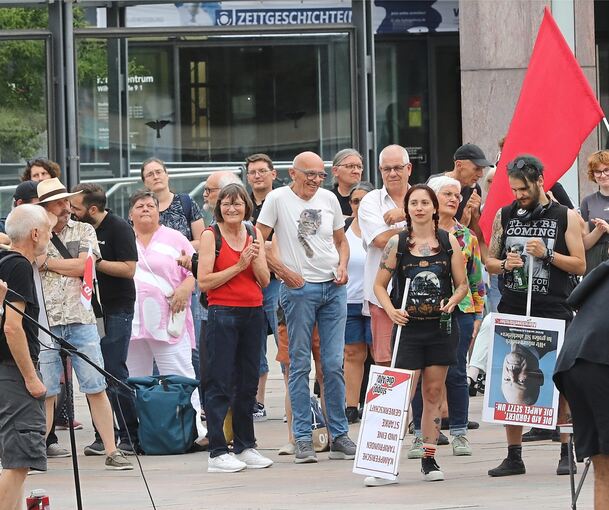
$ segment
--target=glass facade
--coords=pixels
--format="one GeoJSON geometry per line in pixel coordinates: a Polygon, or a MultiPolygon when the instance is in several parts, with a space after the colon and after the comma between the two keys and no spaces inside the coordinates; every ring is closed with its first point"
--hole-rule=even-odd
{"type": "MultiPolygon", "coordinates": [[[[154,155],[166,161],[188,167],[207,162],[242,162],[246,155],[263,151],[276,161],[291,160],[299,151],[312,150],[330,160],[339,148],[352,145],[352,116],[350,38],[348,33],[318,35],[286,35],[279,37],[186,37],[126,38],[125,43],[127,58],[128,159],[134,164],[154,155]]],[[[79,53],[96,52],[97,74],[91,72],[91,65],[83,69],[89,75],[83,75],[79,66],[78,92],[80,153],[83,177],[116,175],[116,168],[110,168],[115,136],[111,126],[119,123],[112,105],[111,85],[113,70],[111,63],[115,44],[110,40],[84,38],[78,40],[79,53]]]]}
{"type": "Polygon", "coordinates": [[[412,183],[426,182],[430,174],[450,169],[452,165],[452,155],[461,142],[460,82],[458,35],[437,36],[377,37],[375,45],[376,87],[376,123],[378,148],[394,143],[407,147],[413,166],[412,183]]]}

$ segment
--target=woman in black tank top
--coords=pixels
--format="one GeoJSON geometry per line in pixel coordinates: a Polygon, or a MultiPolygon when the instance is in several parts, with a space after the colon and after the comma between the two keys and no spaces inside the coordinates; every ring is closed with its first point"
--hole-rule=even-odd
{"type": "Polygon", "coordinates": [[[434,458],[441,420],[440,408],[448,366],[456,362],[456,350],[458,335],[456,323],[451,316],[454,309],[467,293],[467,282],[464,260],[457,240],[451,235],[438,229],[438,200],[432,189],[425,185],[415,185],[409,189],[404,201],[405,214],[407,225],[404,231],[389,240],[383,253],[374,285],[374,292],[385,311],[396,325],[403,325],[395,366],[416,371],[410,388],[413,395],[420,375],[422,379],[423,412],[422,419],[422,445],[424,453],[421,470],[426,481],[443,480],[443,475],[434,458]],[[407,277],[410,281],[405,311],[399,310],[407,277]],[[387,288],[391,280],[394,285],[390,298],[387,288]]]}

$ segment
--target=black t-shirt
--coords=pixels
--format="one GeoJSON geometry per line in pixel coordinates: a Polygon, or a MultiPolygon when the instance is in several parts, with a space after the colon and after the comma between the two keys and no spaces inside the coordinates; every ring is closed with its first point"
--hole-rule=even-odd
{"type": "Polygon", "coordinates": [[[352,210],[350,202],[350,196],[342,196],[338,190],[338,184],[335,184],[331,190],[333,194],[334,193],[338,200],[341,208],[342,214],[346,216],[352,216],[352,210]]]}
{"type": "MultiPolygon", "coordinates": [[[[137,261],[138,257],[134,231],[125,220],[108,211],[107,215],[97,228],[96,233],[99,243],[100,250],[103,260],[112,261],[137,261]]],[[[100,300],[105,313],[133,312],[136,294],[134,279],[114,277],[98,271],[97,276],[100,293],[100,300]]]]}
{"type": "MultiPolygon", "coordinates": [[[[461,187],[461,191],[462,199],[456,212],[455,217],[458,221],[461,221],[462,216],[464,208],[472,194],[475,189],[477,193],[481,198],[482,194],[480,185],[477,183],[472,187],[461,187]]],[[[430,180],[436,177],[444,176],[447,174],[444,172],[436,174],[431,175],[426,182],[428,183],[430,180]]]]}
{"type": "MultiPolygon", "coordinates": [[[[39,307],[33,275],[33,266],[26,258],[19,254],[18,256],[11,256],[10,260],[0,263],[0,278],[7,283],[8,288],[16,292],[8,291],[6,297],[7,302],[26,302],[25,313],[31,317],[37,320],[39,315],[39,307]]],[[[38,361],[40,346],[38,342],[38,326],[28,319],[23,318],[22,323],[25,333],[31,358],[34,362],[38,361]]],[[[0,360],[14,360],[7,343],[4,331],[4,315],[1,322],[0,335],[0,360]]],[[[4,258],[17,252],[3,250],[0,254],[0,262],[4,258]]]]}

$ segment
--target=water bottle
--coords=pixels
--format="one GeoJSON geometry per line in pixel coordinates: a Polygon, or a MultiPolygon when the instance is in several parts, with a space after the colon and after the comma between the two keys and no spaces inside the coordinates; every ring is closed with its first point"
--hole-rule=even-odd
{"type": "MultiPolygon", "coordinates": [[[[514,290],[528,290],[528,280],[524,264],[522,267],[514,268],[512,272],[514,285],[514,290]]],[[[511,253],[519,253],[518,249],[512,246],[511,253]]],[[[524,257],[520,256],[523,260],[524,263],[524,257]]]]}
{"type": "Polygon", "coordinates": [[[35,489],[31,491],[30,496],[26,498],[26,510],[51,510],[49,498],[46,494],[46,490],[42,489],[35,489]]]}
{"type": "Polygon", "coordinates": [[[440,316],[440,330],[443,336],[451,336],[452,326],[452,318],[451,314],[446,312],[442,312],[440,316]]]}

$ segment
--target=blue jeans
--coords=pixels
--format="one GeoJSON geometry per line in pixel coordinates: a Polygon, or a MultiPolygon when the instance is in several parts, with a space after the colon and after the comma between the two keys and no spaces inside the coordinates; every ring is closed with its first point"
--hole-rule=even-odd
{"type": "Polygon", "coordinates": [[[269,324],[275,338],[276,345],[278,345],[278,338],[277,333],[278,327],[277,312],[279,296],[279,288],[280,282],[275,279],[271,279],[269,285],[263,289],[263,293],[264,299],[263,304],[263,308],[266,320],[261,331],[261,345],[260,362],[259,377],[269,372],[269,367],[267,359],[267,346],[268,328],[269,324]]]}
{"type": "Polygon", "coordinates": [[[285,313],[288,332],[290,365],[288,385],[293,413],[293,432],[296,440],[312,441],[312,415],[310,405],[309,375],[311,368],[311,339],[314,326],[317,321],[320,340],[321,363],[323,375],[325,403],[330,435],[334,439],[348,432],[348,425],[345,413],[345,384],[343,372],[344,338],[347,310],[346,295],[346,286],[337,286],[332,281],[320,283],[306,283],[303,287],[296,289],[289,288],[283,282],[280,287],[280,303],[285,313]]]}
{"type": "Polygon", "coordinates": [[[203,308],[199,302],[200,292],[197,288],[193,293],[191,297],[191,311],[193,316],[193,320],[195,332],[195,348],[192,349],[192,362],[195,372],[196,379],[200,381],[200,344],[201,322],[203,319],[203,308]]]}
{"type": "Polygon", "coordinates": [[[263,307],[231,307],[214,305],[209,307],[206,328],[206,358],[205,409],[207,420],[210,458],[228,453],[223,427],[229,405],[233,411],[234,453],[240,453],[245,449],[255,447],[255,441],[252,410],[254,406],[257,391],[260,350],[260,334],[264,321],[263,307]]]}
{"type": "MultiPolygon", "coordinates": [[[[469,398],[466,369],[467,365],[467,355],[474,327],[475,314],[461,312],[457,307],[454,312],[459,329],[459,342],[457,348],[457,364],[449,367],[446,379],[447,400],[449,413],[449,423],[451,436],[463,435],[467,433],[469,398]]],[[[422,410],[423,406],[420,387],[419,383],[412,402],[413,418],[416,434],[420,436],[422,410]]]]}
{"type": "MultiPolygon", "coordinates": [[[[101,347],[105,369],[119,380],[125,382],[129,376],[126,362],[129,346],[133,316],[133,312],[105,313],[104,321],[105,335],[101,340],[101,347]]],[[[135,445],[138,441],[138,423],[133,394],[127,394],[109,383],[107,393],[118,424],[120,441],[129,444],[128,436],[131,436],[131,440],[135,445]],[[118,405],[119,403],[124,417],[123,421],[118,405]]],[[[96,429],[96,440],[102,440],[96,429]]]]}

